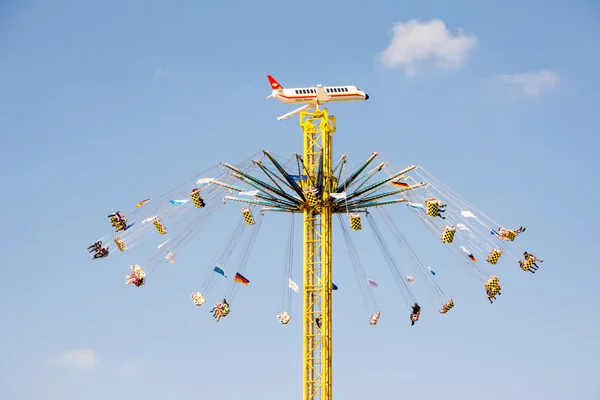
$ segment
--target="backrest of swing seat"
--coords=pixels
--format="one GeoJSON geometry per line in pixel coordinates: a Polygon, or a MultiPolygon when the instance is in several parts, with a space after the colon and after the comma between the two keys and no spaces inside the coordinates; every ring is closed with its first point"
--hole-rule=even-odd
{"type": "Polygon", "coordinates": [[[201,208],[203,207],[199,191],[196,191],[191,193],[191,198],[196,208],[201,208]]]}
{"type": "Polygon", "coordinates": [[[536,260],[535,256],[529,256],[524,262],[523,264],[523,268],[529,270],[531,267],[536,261],[536,260]]]}
{"type": "Polygon", "coordinates": [[[445,226],[442,235],[441,239],[443,243],[452,243],[455,235],[456,229],[456,227],[452,226],[451,227],[447,226],[445,226]]]}
{"type": "Polygon", "coordinates": [[[503,252],[503,250],[499,249],[492,249],[492,250],[488,256],[487,261],[491,264],[497,264],[503,252]]]}
{"type": "Polygon", "coordinates": [[[426,212],[428,216],[433,217],[437,217],[439,214],[439,200],[438,200],[434,198],[429,198],[425,200],[426,212]]]}
{"type": "Polygon", "coordinates": [[[349,216],[351,229],[356,230],[360,230],[362,229],[362,225],[360,213],[350,213],[349,216]]]}
{"type": "Polygon", "coordinates": [[[494,275],[486,281],[484,285],[486,289],[486,290],[490,290],[495,287],[499,285],[499,280],[497,276],[494,275]]]}
{"type": "Polygon", "coordinates": [[[153,223],[153,224],[157,230],[160,234],[166,234],[166,230],[165,230],[163,225],[162,224],[159,220],[155,220],[153,223]]]}
{"type": "Polygon", "coordinates": [[[253,225],[255,222],[252,214],[250,209],[247,207],[241,209],[241,211],[246,224],[249,225],[253,225]]]}
{"type": "Polygon", "coordinates": [[[310,186],[306,186],[302,191],[308,202],[309,205],[314,206],[317,202],[317,191],[311,187],[310,186]]]}
{"type": "Polygon", "coordinates": [[[515,231],[511,230],[506,230],[503,235],[506,240],[510,241],[514,241],[517,235],[515,231]]]}

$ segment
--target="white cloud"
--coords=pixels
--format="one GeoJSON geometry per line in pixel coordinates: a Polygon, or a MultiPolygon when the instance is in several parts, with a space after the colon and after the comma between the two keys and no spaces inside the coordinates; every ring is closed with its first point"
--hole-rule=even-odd
{"type": "Polygon", "coordinates": [[[388,69],[403,69],[406,74],[412,77],[416,72],[417,64],[429,59],[435,61],[434,67],[448,69],[460,67],[469,53],[477,43],[477,37],[473,35],[466,35],[460,28],[455,36],[448,30],[444,22],[438,18],[427,22],[411,20],[405,23],[398,23],[393,27],[391,44],[378,56],[379,62],[388,69]]]}
{"type": "Polygon", "coordinates": [[[501,81],[510,89],[519,91],[528,96],[533,97],[538,96],[543,89],[555,87],[558,83],[559,79],[559,75],[549,70],[540,70],[542,71],[513,74],[507,74],[500,77],[501,81]]]}
{"type": "Polygon", "coordinates": [[[98,359],[96,353],[94,349],[77,349],[65,351],[61,354],[58,359],[61,364],[72,366],[81,369],[89,369],[94,367],[98,363],[98,359]]]}

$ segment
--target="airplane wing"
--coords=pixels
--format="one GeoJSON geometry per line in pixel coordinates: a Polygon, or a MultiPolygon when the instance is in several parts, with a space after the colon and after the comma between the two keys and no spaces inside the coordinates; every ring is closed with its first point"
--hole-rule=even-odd
{"type": "Polygon", "coordinates": [[[283,120],[298,114],[303,111],[310,108],[313,108],[317,105],[310,103],[312,104],[307,104],[299,108],[292,111],[277,118],[279,121],[283,120]]]}
{"type": "Polygon", "coordinates": [[[324,103],[329,101],[331,97],[328,94],[325,90],[322,85],[317,85],[317,102],[320,104],[324,103]]]}

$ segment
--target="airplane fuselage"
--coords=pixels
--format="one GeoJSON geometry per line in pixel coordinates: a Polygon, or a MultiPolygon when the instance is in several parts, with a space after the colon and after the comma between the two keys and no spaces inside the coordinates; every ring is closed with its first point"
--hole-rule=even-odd
{"type": "Polygon", "coordinates": [[[275,98],[285,104],[303,104],[303,106],[292,111],[277,118],[279,120],[286,119],[303,111],[312,108],[317,108],[329,102],[365,101],[369,99],[369,96],[355,86],[330,86],[324,87],[320,84],[315,87],[297,88],[285,88],[281,85],[270,75],[267,75],[273,93],[266,98],[275,98]]]}
{"type": "Polygon", "coordinates": [[[300,104],[321,103],[332,102],[355,101],[362,101],[367,100],[369,96],[354,86],[337,86],[333,87],[325,87],[323,88],[329,97],[330,98],[322,102],[317,100],[317,87],[299,88],[291,88],[287,89],[273,90],[273,97],[285,104],[300,104]]]}

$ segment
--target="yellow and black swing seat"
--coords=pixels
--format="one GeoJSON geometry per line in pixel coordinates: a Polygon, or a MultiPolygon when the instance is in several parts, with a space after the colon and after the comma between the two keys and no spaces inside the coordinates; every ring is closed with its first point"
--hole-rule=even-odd
{"type": "Polygon", "coordinates": [[[442,307],[439,312],[443,314],[444,314],[451,310],[454,306],[454,304],[453,299],[451,299],[445,303],[442,307]]]}
{"type": "Polygon", "coordinates": [[[500,258],[503,253],[503,250],[501,249],[492,249],[492,250],[488,256],[487,261],[489,263],[494,265],[498,262],[500,258]]]}
{"type": "Polygon", "coordinates": [[[308,186],[303,189],[303,191],[304,195],[308,204],[310,207],[314,207],[317,203],[317,196],[316,198],[317,193],[316,189],[313,188],[309,186],[308,186]]]}
{"type": "Polygon", "coordinates": [[[200,191],[198,188],[194,188],[191,192],[190,196],[192,200],[195,207],[197,208],[201,208],[205,207],[205,203],[203,199],[200,195],[200,191]]]}
{"type": "Polygon", "coordinates": [[[425,200],[426,214],[431,217],[435,217],[439,216],[439,200],[435,198],[427,198],[425,200]]]}
{"type": "Polygon", "coordinates": [[[530,256],[525,259],[525,260],[521,265],[521,269],[525,271],[530,271],[531,267],[536,261],[537,260],[535,256],[530,256]]]}
{"type": "Polygon", "coordinates": [[[246,224],[249,225],[254,225],[255,223],[255,221],[251,212],[250,208],[246,207],[241,209],[241,211],[246,224]]]}
{"type": "Polygon", "coordinates": [[[499,238],[506,241],[514,241],[517,235],[518,235],[516,231],[512,230],[502,229],[500,229],[498,233],[499,238]]]}
{"type": "Polygon", "coordinates": [[[351,229],[356,230],[361,230],[362,228],[360,213],[349,213],[350,225],[351,229]]]}
{"type": "Polygon", "coordinates": [[[492,276],[492,277],[487,280],[484,284],[488,297],[488,298],[492,298],[499,294],[501,287],[499,283],[499,278],[495,275],[492,276]]]}
{"type": "Polygon", "coordinates": [[[157,217],[153,222],[153,224],[159,233],[162,235],[166,234],[167,232],[162,223],[157,217]]]}
{"type": "Polygon", "coordinates": [[[454,239],[456,228],[455,226],[445,226],[441,236],[441,239],[443,243],[452,243],[454,239]]]}

